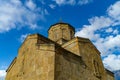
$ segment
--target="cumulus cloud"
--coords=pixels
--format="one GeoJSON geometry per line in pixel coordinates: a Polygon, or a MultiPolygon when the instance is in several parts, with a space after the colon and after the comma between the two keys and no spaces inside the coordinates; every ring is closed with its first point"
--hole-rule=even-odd
{"type": "MultiPolygon", "coordinates": [[[[6,32],[11,30],[12,29],[21,28],[26,26],[30,28],[31,29],[36,29],[38,27],[38,23],[36,22],[41,21],[45,21],[45,15],[49,15],[49,14],[48,10],[43,7],[38,6],[34,1],[35,0],[28,0],[24,1],[18,0],[0,0],[0,33],[6,32]]],[[[77,3],[77,6],[80,2],[80,6],[82,4],[86,4],[92,1],[90,0],[51,0],[56,3],[52,4],[47,4],[48,6],[53,9],[58,5],[60,6],[65,5],[76,5],[77,3]]],[[[39,3],[40,1],[42,5],[45,5],[46,3],[45,4],[44,0],[40,0],[39,3]]]]}
{"type": "Polygon", "coordinates": [[[109,55],[103,59],[103,62],[106,68],[108,68],[110,70],[115,71],[120,70],[120,55],[111,54],[109,55]]]}
{"type": "Polygon", "coordinates": [[[104,16],[99,16],[101,17],[94,17],[90,19],[89,20],[90,25],[83,25],[83,28],[79,31],[76,32],[76,36],[79,36],[88,38],[92,40],[96,40],[99,39],[100,34],[95,34],[95,31],[100,30],[104,28],[105,28],[109,27],[112,23],[112,20],[111,19],[104,16]]]}
{"type": "MultiPolygon", "coordinates": [[[[76,37],[77,36],[85,37],[91,39],[100,51],[104,54],[110,50],[114,49],[114,47],[119,47],[119,45],[116,45],[119,44],[119,41],[118,41],[120,38],[119,30],[114,27],[117,27],[112,25],[116,23],[117,22],[110,18],[112,17],[109,16],[103,16],[97,17],[98,16],[94,17],[93,17],[90,19],[89,20],[90,25],[83,25],[83,28],[82,29],[77,31],[76,33],[76,37]],[[112,34],[106,35],[107,33],[111,33],[109,32],[113,32],[113,34],[117,34],[118,35],[112,35],[112,34]],[[117,40],[117,43],[116,42],[117,40]]],[[[118,5],[118,2],[117,2],[112,6],[118,5]]],[[[109,15],[109,11],[108,10],[108,15],[109,15]]],[[[112,7],[111,5],[108,9],[111,7],[112,7]]]]}
{"type": "Polygon", "coordinates": [[[112,5],[107,9],[108,15],[116,20],[120,20],[120,1],[117,1],[116,3],[112,5]]]}
{"type": "Polygon", "coordinates": [[[115,26],[120,25],[120,7],[119,9],[120,5],[120,1],[117,1],[116,3],[110,6],[107,10],[108,15],[111,19],[112,17],[112,19],[114,22],[115,23],[111,25],[115,26]]]}
{"type": "Polygon", "coordinates": [[[42,21],[45,20],[45,15],[47,15],[45,11],[46,11],[45,9],[41,9],[41,7],[36,7],[36,4],[31,0],[27,0],[26,3],[21,2],[21,0],[1,0],[0,3],[0,33],[5,32],[6,32],[12,29],[19,28],[26,26],[29,26],[29,28],[34,29],[37,27],[37,23],[36,22],[40,20],[42,21]]]}
{"type": "Polygon", "coordinates": [[[5,80],[6,72],[5,70],[0,70],[0,80],[5,80]]]}
{"type": "Polygon", "coordinates": [[[104,16],[96,16],[89,19],[88,18],[89,24],[90,25],[83,25],[83,27],[79,30],[77,31],[75,35],[77,36],[89,38],[92,42],[93,40],[93,42],[100,51],[103,54],[101,54],[103,57],[108,56],[103,60],[106,67],[107,64],[107,67],[111,69],[112,70],[118,70],[118,68],[116,67],[113,66],[115,65],[110,65],[113,64],[114,64],[114,61],[116,61],[116,66],[117,64],[120,68],[120,65],[118,65],[119,61],[118,59],[120,59],[120,58],[116,57],[116,55],[111,55],[109,54],[114,54],[115,51],[120,52],[119,49],[120,51],[120,31],[119,33],[120,27],[119,29],[120,23],[120,1],[118,1],[109,7],[108,8],[106,11],[107,11],[107,14],[104,16]],[[110,57],[112,57],[112,59],[111,64],[109,64],[108,62],[110,57]],[[117,60],[114,59],[117,58],[117,60]]]}
{"type": "Polygon", "coordinates": [[[105,38],[100,38],[94,43],[101,52],[103,57],[104,56],[112,53],[114,53],[114,51],[116,51],[120,49],[120,45],[119,47],[120,43],[120,40],[119,42],[120,38],[120,35],[113,36],[111,35],[105,38]]]}

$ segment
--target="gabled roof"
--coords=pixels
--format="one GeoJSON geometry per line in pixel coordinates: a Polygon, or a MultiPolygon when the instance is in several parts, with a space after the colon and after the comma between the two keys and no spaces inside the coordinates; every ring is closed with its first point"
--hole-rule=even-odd
{"type": "Polygon", "coordinates": [[[23,43],[22,43],[20,47],[23,45],[26,40],[35,38],[43,40],[44,41],[47,43],[53,43],[58,45],[60,45],[56,43],[48,38],[47,38],[44,36],[38,33],[34,34],[31,34],[27,36],[23,43]],[[32,37],[33,35],[34,37],[32,37]],[[35,37],[35,36],[36,36],[37,37],[35,37]]]}
{"type": "Polygon", "coordinates": [[[80,37],[76,37],[71,40],[67,42],[62,45],[64,47],[70,44],[75,41],[83,42],[86,43],[90,43],[95,50],[100,56],[101,53],[100,52],[91,41],[87,38],[80,37]]]}
{"type": "MultiPolygon", "coordinates": [[[[69,51],[65,49],[60,45],[59,44],[49,39],[49,38],[47,38],[40,34],[37,33],[37,34],[33,34],[28,36],[27,38],[30,36],[37,35],[38,36],[38,41],[39,39],[46,42],[45,43],[47,43],[47,44],[55,44],[55,47],[56,47],[56,51],[57,49],[61,49],[70,53],[71,55],[78,56],[78,57],[82,57],[72,53],[69,51]]],[[[37,44],[36,45],[43,44],[39,42],[37,42],[37,44]]],[[[25,42],[25,41],[24,41],[25,42]]],[[[43,43],[44,44],[44,43],[43,43]]]]}

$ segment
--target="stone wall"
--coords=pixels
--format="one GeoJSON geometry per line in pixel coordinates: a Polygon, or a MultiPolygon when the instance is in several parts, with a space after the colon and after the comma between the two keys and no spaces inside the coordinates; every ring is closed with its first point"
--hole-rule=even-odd
{"type": "Polygon", "coordinates": [[[70,52],[65,50],[60,49],[56,52],[55,56],[56,54],[55,59],[55,80],[105,80],[107,79],[103,79],[97,78],[93,73],[92,75],[93,71],[91,71],[87,65],[86,65],[81,56],[75,55],[70,52]]]}
{"type": "MultiPolygon", "coordinates": [[[[44,80],[54,80],[54,66],[55,60],[54,62],[55,54],[55,48],[54,44],[42,44],[37,43],[39,38],[39,36],[37,35],[32,35],[28,36],[24,43],[21,46],[19,50],[18,56],[17,57],[14,63],[14,65],[12,62],[12,67],[10,68],[8,68],[6,79],[7,80],[41,80],[39,79],[44,80]]],[[[41,42],[43,43],[45,41],[41,42]]]]}
{"type": "Polygon", "coordinates": [[[83,60],[87,66],[90,71],[91,71],[92,75],[94,75],[94,79],[97,80],[107,80],[106,77],[106,73],[101,59],[100,54],[100,53],[91,42],[87,42],[79,41],[80,50],[80,54],[81,54],[83,60]]]}
{"type": "Polygon", "coordinates": [[[107,76],[107,80],[114,80],[114,73],[106,69],[107,76]]]}
{"type": "Polygon", "coordinates": [[[18,54],[18,55],[13,61],[7,70],[7,73],[6,80],[110,80],[114,80],[114,77],[112,73],[112,75],[107,72],[106,71],[103,65],[100,55],[100,53],[96,48],[91,42],[89,39],[81,38],[77,37],[69,41],[61,46],[54,42],[40,35],[36,34],[32,35],[29,35],[23,43],[19,49],[18,54]]]}
{"type": "MultiPolygon", "coordinates": [[[[81,38],[77,37],[72,40],[68,42],[61,46],[66,49],[74,54],[75,54],[81,57],[84,63],[86,64],[87,68],[86,70],[90,70],[87,72],[87,76],[90,71],[91,73],[90,72],[91,76],[93,76],[93,77],[93,79],[98,80],[106,80],[106,72],[103,65],[100,55],[100,53],[96,48],[91,42],[89,39],[81,38]]],[[[92,77],[90,77],[91,80],[92,78],[92,77]]]]}

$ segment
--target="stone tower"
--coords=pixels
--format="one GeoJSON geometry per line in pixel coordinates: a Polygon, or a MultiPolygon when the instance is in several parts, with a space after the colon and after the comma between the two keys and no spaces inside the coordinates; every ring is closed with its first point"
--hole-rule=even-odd
{"type": "Polygon", "coordinates": [[[67,23],[59,22],[61,23],[57,23],[53,25],[52,24],[48,31],[49,39],[50,39],[58,43],[59,44],[63,44],[68,41],[74,38],[75,29],[69,24],[67,23]]]}

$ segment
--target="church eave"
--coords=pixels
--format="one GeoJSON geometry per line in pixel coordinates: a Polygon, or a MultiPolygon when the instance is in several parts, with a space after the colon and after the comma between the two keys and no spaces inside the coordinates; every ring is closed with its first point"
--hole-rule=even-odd
{"type": "Polygon", "coordinates": [[[114,76],[114,73],[111,71],[107,69],[105,69],[107,74],[111,74],[109,75],[114,76]]]}
{"type": "Polygon", "coordinates": [[[15,57],[9,66],[6,71],[7,72],[12,68],[16,61],[17,57],[15,57]]]}

